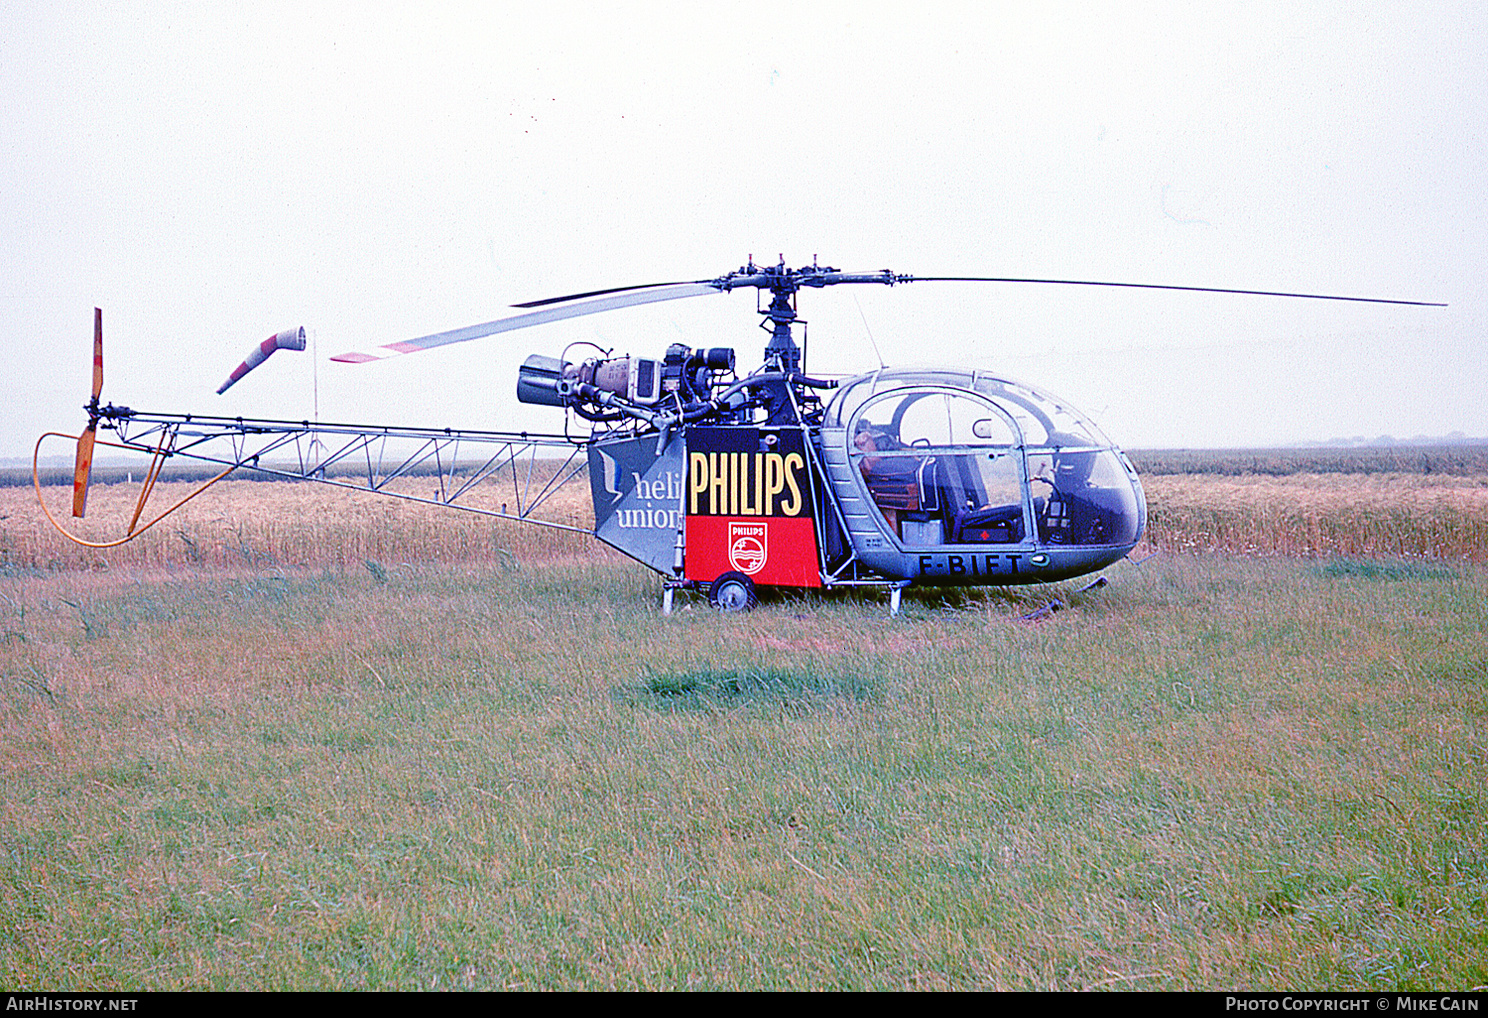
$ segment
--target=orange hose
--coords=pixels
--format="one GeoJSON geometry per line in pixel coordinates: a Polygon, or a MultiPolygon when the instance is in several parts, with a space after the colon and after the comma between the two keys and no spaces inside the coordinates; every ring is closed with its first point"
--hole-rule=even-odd
{"type": "MultiPolygon", "coordinates": [[[[109,542],[91,542],[77,537],[58,524],[45,505],[39,480],[39,448],[46,437],[61,437],[76,442],[78,437],[54,432],[48,432],[39,437],[33,453],[33,484],[42,510],[47,519],[56,530],[75,544],[92,549],[103,549],[121,546],[139,536],[192,499],[236,469],[239,464],[233,464],[176,503],[139,529],[134,528],[156,479],[163,459],[164,437],[153,464],[131,525],[130,533],[120,540],[109,542]]],[[[108,447],[130,450],[134,447],[114,443],[102,442],[108,447]]]]}
{"type": "Polygon", "coordinates": [[[166,433],[162,431],[161,439],[153,458],[152,463],[142,487],[138,502],[127,532],[127,536],[132,536],[135,532],[136,526],[155,483],[164,460],[167,438],[166,433]]]}

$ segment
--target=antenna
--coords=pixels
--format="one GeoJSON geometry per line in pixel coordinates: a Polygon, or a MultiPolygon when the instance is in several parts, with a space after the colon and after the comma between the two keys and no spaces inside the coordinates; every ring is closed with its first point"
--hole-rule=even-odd
{"type": "Polygon", "coordinates": [[[865,330],[881,369],[886,367],[869,326],[868,322],[855,293],[853,293],[853,299],[864,325],[865,330]]]}

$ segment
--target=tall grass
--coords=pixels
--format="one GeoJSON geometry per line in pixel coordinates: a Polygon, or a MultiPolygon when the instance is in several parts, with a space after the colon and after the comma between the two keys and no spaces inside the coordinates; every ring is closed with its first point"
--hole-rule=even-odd
{"type": "Polygon", "coordinates": [[[1308,448],[1196,450],[1128,450],[1129,456],[1142,475],[1287,476],[1295,474],[1405,474],[1425,476],[1488,476],[1488,443],[1475,440],[1445,445],[1400,445],[1308,448]]]}
{"type": "MultiPolygon", "coordinates": [[[[123,549],[82,552],[47,530],[24,490],[0,491],[0,984],[12,989],[339,988],[582,988],[1463,989],[1488,985],[1488,585],[1483,478],[1382,474],[1146,478],[1158,559],[1116,568],[1112,586],[1083,596],[1063,587],[909,593],[899,620],[873,595],[774,596],[749,616],[717,616],[693,602],[662,618],[656,579],[584,537],[311,486],[227,482],[123,549]],[[1034,624],[1019,619],[1054,596],[1072,605],[1034,624]]],[[[133,510],[129,488],[97,486],[83,527],[101,536],[133,510]]],[[[582,524],[586,492],[554,509],[582,524]]]]}
{"type": "Polygon", "coordinates": [[[503,569],[496,563],[242,571],[8,573],[0,579],[0,983],[11,989],[342,988],[563,988],[1468,989],[1488,980],[1488,574],[1474,565],[1338,569],[1305,561],[1173,556],[1118,570],[1113,585],[1085,596],[1034,588],[908,595],[898,620],[874,597],[771,598],[749,616],[720,616],[697,607],[660,617],[656,584],[636,565],[571,559],[503,569]],[[1018,619],[1054,593],[1074,604],[1036,624],[1018,619]]]}
{"type": "Polygon", "coordinates": [[[1212,551],[1253,555],[1324,556],[1380,556],[1488,562],[1488,478],[1388,474],[1359,475],[1299,474],[1285,477],[1258,475],[1234,478],[1203,476],[1157,476],[1144,479],[1149,501],[1149,543],[1166,551],[1212,551]]]}
{"type": "MultiPolygon", "coordinates": [[[[0,568],[49,570],[130,568],[262,567],[309,568],[426,562],[513,561],[607,555],[597,543],[583,536],[313,484],[224,481],[130,544],[104,552],[77,547],[53,531],[39,512],[30,489],[0,488],[0,568]]],[[[1294,473],[1286,475],[1155,474],[1144,478],[1150,513],[1148,543],[1154,549],[1262,555],[1399,557],[1488,562],[1488,477],[1386,473],[1323,474],[1294,473]]],[[[98,541],[122,535],[134,510],[138,486],[118,484],[93,486],[87,521],[70,520],[66,487],[48,490],[53,515],[82,536],[98,541]]],[[[545,518],[582,527],[593,521],[587,485],[581,477],[550,503],[545,518]]],[[[194,489],[186,484],[161,484],[151,502],[163,509],[194,489]]],[[[499,485],[488,485],[473,504],[497,508],[513,496],[499,485]]],[[[427,497],[436,481],[413,480],[409,490],[427,497]]]]}
{"type": "MultiPolygon", "coordinates": [[[[312,483],[227,480],[218,483],[127,545],[102,551],[77,546],[56,532],[38,509],[33,489],[0,488],[0,567],[53,570],[135,567],[342,567],[363,563],[511,561],[593,553],[596,544],[582,534],[542,528],[438,506],[312,483]]],[[[94,484],[90,490],[87,519],[75,520],[70,517],[70,488],[45,490],[51,516],[77,536],[99,543],[124,536],[136,507],[139,484],[94,484]]],[[[551,502],[542,518],[585,528],[593,521],[583,477],[551,502]]],[[[196,489],[196,484],[181,482],[157,484],[141,521],[146,522],[196,489]]],[[[469,504],[493,510],[516,503],[510,489],[488,484],[469,504]]],[[[437,496],[437,479],[412,479],[396,489],[427,498],[437,496]]]]}

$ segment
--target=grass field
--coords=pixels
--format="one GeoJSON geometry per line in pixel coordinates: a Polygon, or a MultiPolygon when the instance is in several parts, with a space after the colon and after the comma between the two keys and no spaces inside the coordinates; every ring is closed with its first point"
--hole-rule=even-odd
{"type": "MultiPolygon", "coordinates": [[[[881,597],[777,597],[742,617],[691,609],[659,616],[659,585],[643,570],[574,537],[313,489],[237,482],[122,550],[75,553],[42,534],[34,509],[0,498],[0,984],[7,988],[599,988],[1474,989],[1488,984],[1488,574],[1482,554],[1483,477],[1350,476],[1329,490],[1316,478],[1151,476],[1155,559],[1110,570],[1112,586],[1080,597],[1067,587],[914,594],[891,620],[881,597]],[[1290,539],[1257,546],[1280,503],[1326,536],[1363,532],[1355,550],[1290,539]],[[1074,603],[1034,624],[1019,617],[1056,594],[1074,603]],[[1458,543],[1433,535],[1445,516],[1458,543]]],[[[127,496],[99,488],[89,508],[98,512],[127,496]]]]}

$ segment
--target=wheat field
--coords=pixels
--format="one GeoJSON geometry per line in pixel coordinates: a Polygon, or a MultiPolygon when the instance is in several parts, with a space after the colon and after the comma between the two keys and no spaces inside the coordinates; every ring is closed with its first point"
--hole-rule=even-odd
{"type": "MultiPolygon", "coordinates": [[[[166,567],[352,566],[366,563],[494,561],[515,554],[537,559],[588,552],[595,543],[583,534],[534,527],[457,510],[318,483],[273,482],[227,479],[214,485],[128,544],[105,550],[78,547],[57,532],[38,509],[33,488],[0,488],[0,561],[42,570],[166,567]]],[[[139,499],[140,484],[92,485],[85,520],[70,518],[70,487],[43,488],[52,517],[76,536],[101,544],[125,536],[139,499]]],[[[593,518],[583,477],[559,491],[541,518],[587,528],[593,518]]],[[[140,521],[143,525],[199,488],[198,483],[157,483],[140,521]]],[[[470,504],[496,511],[513,498],[508,486],[489,484],[470,504]]],[[[423,498],[436,497],[436,480],[412,479],[393,488],[423,498]]]]}
{"type": "Polygon", "coordinates": [[[1163,475],[1144,479],[1149,501],[1149,542],[1158,549],[1250,555],[1393,557],[1483,562],[1488,550],[1488,477],[1388,473],[1374,474],[1298,474],[1284,476],[1252,475],[1226,478],[1209,475],[1163,475]]]}
{"type": "MultiPolygon", "coordinates": [[[[37,509],[32,488],[0,488],[0,563],[47,570],[193,566],[352,566],[363,563],[492,561],[507,556],[546,558],[595,553],[598,545],[581,535],[543,529],[322,484],[228,480],[220,482],[132,543],[105,551],[80,548],[56,533],[37,509]]],[[[1195,473],[1144,476],[1150,515],[1146,546],[1135,558],[1153,551],[1313,557],[1385,557],[1483,562],[1488,554],[1488,474],[1333,473],[1227,475],[1195,473]]],[[[67,487],[44,488],[54,517],[80,537],[99,542],[125,535],[136,505],[139,485],[111,484],[92,487],[87,520],[70,519],[67,487]]],[[[587,485],[582,477],[558,492],[543,518],[581,527],[592,524],[587,485]]],[[[196,485],[163,482],[156,487],[142,523],[195,490],[196,485]]],[[[511,497],[509,487],[488,483],[471,503],[497,509],[511,497]]],[[[412,479],[400,489],[426,498],[434,494],[434,481],[412,479]]]]}

